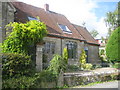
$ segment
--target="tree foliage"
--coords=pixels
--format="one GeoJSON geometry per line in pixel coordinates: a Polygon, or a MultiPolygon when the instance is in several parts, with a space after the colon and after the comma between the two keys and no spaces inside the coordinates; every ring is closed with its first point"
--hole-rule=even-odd
{"type": "Polygon", "coordinates": [[[12,31],[6,39],[3,44],[3,52],[7,52],[18,53],[27,54],[28,56],[29,51],[31,46],[34,46],[37,42],[41,42],[43,40],[43,36],[44,38],[47,34],[46,25],[43,23],[36,20],[32,20],[26,23],[21,23],[15,22],[8,24],[6,28],[9,29],[9,27],[12,27],[12,31]]]}
{"type": "Polygon", "coordinates": [[[90,31],[90,33],[94,38],[99,34],[97,30],[94,30],[90,31]]]}
{"type": "Polygon", "coordinates": [[[120,44],[120,27],[116,28],[118,29],[115,29],[110,37],[106,46],[106,54],[109,60],[113,62],[119,61],[120,63],[120,54],[119,56],[120,46],[119,48],[120,44]]]}
{"type": "Polygon", "coordinates": [[[120,27],[120,19],[119,14],[120,6],[120,2],[118,2],[118,6],[116,8],[113,12],[109,12],[106,14],[105,23],[106,21],[106,26],[110,27],[108,29],[108,38],[110,36],[113,30],[115,30],[119,25],[120,27]]]}

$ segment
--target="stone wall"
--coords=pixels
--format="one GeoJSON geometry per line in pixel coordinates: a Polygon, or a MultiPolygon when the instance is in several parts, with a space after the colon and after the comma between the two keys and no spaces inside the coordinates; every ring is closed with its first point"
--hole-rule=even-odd
{"type": "Polygon", "coordinates": [[[94,64],[100,64],[99,55],[99,46],[92,45],[88,45],[88,62],[94,64]]]}
{"type": "MultiPolygon", "coordinates": [[[[54,42],[55,44],[55,54],[63,55],[62,54],[63,50],[66,46],[66,42],[68,41],[72,41],[77,43],[77,58],[75,59],[69,59],[68,62],[69,65],[79,65],[79,59],[82,47],[83,49],[84,47],[84,43],[79,41],[79,40],[65,39],[58,38],[52,37],[45,37],[44,40],[44,42],[54,42]]],[[[49,57],[50,58],[53,56],[49,57]]]]}
{"type": "MultiPolygon", "coordinates": [[[[86,45],[88,48],[88,59],[89,63],[95,64],[99,63],[99,55],[98,57],[99,53],[99,46],[92,45],[88,44],[83,43],[85,42],[80,42],[79,40],[67,39],[64,38],[60,39],[62,38],[49,37],[45,37],[44,40],[44,42],[54,42],[55,44],[55,54],[63,55],[62,54],[63,50],[66,46],[66,42],[68,41],[72,41],[77,43],[77,58],[75,59],[69,59],[68,62],[69,65],[79,65],[79,60],[82,48],[83,50],[86,45]]],[[[52,59],[52,56],[48,57],[51,59],[52,59]]]]}
{"type": "Polygon", "coordinates": [[[95,70],[87,72],[83,72],[69,73],[64,73],[64,85],[66,85],[70,87],[73,86],[82,85],[86,85],[90,83],[96,82],[100,82],[112,80],[119,80],[119,76],[120,72],[118,69],[110,68],[103,68],[99,70],[95,70]]]}
{"type": "Polygon", "coordinates": [[[0,43],[2,43],[2,2],[0,0],[0,43]]]}
{"type": "MultiPolygon", "coordinates": [[[[2,26],[2,30],[0,27],[0,34],[1,32],[0,36],[2,36],[1,40],[0,38],[0,43],[3,42],[4,38],[5,40],[6,34],[5,26],[9,23],[14,21],[14,16],[15,8],[8,2],[0,2],[0,8],[1,6],[0,11],[0,26],[2,26]]],[[[8,32],[10,32],[9,30],[8,32]]]]}

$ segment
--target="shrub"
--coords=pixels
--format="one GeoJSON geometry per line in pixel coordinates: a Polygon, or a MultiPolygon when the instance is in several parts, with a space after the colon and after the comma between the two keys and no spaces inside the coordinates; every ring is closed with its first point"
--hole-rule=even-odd
{"type": "Polygon", "coordinates": [[[31,77],[21,76],[23,77],[16,78],[12,78],[5,80],[2,81],[2,89],[9,88],[29,88],[35,86],[35,83],[34,83],[36,79],[35,77],[31,77]]]}
{"type": "Polygon", "coordinates": [[[120,68],[120,63],[115,63],[115,65],[114,63],[112,67],[115,68],[120,68]]]}
{"type": "Polygon", "coordinates": [[[2,43],[0,43],[0,53],[2,53],[2,43]]]}
{"type": "Polygon", "coordinates": [[[57,76],[50,71],[48,70],[44,70],[40,72],[35,74],[36,80],[38,82],[49,82],[56,81],[57,78],[55,77],[57,76]]]}
{"type": "Polygon", "coordinates": [[[74,71],[79,71],[80,70],[79,66],[75,65],[68,65],[68,67],[67,71],[71,71],[69,72],[74,71]]]}
{"type": "Polygon", "coordinates": [[[99,55],[101,60],[103,61],[107,61],[107,59],[106,54],[104,49],[101,49],[99,53],[101,53],[99,55]]]}
{"type": "Polygon", "coordinates": [[[119,49],[120,43],[120,27],[119,27],[113,31],[111,36],[110,37],[106,46],[106,54],[109,60],[110,61],[114,63],[115,62],[120,62],[120,54],[119,56],[120,47],[119,49]]]}
{"type": "Polygon", "coordinates": [[[87,70],[91,70],[93,66],[92,64],[88,63],[86,63],[85,66],[85,68],[83,69],[87,70]]]}
{"type": "Polygon", "coordinates": [[[82,51],[80,57],[80,61],[79,59],[80,63],[80,68],[83,70],[85,68],[86,60],[86,55],[84,50],[82,48],[82,51]]]}
{"type": "Polygon", "coordinates": [[[103,49],[100,50],[100,55],[105,55],[105,50],[103,49]]]}
{"type": "Polygon", "coordinates": [[[9,53],[3,53],[2,56],[2,67],[3,71],[2,69],[3,78],[7,78],[5,77],[9,78],[14,76],[29,75],[30,75],[33,69],[32,68],[32,62],[29,56],[25,56],[21,54],[9,53]]]}
{"type": "Polygon", "coordinates": [[[63,57],[62,61],[63,59],[63,63],[64,65],[66,70],[68,63],[68,53],[67,48],[64,48],[63,50],[62,59],[63,57]]]}
{"type": "Polygon", "coordinates": [[[2,85],[2,87],[3,89],[8,88],[39,88],[43,87],[43,85],[42,87],[43,83],[48,84],[48,82],[55,82],[56,84],[57,79],[55,75],[51,72],[47,70],[43,70],[43,71],[37,73],[29,77],[27,76],[22,76],[15,78],[14,77],[12,78],[7,79],[3,80],[2,85]]]}
{"type": "Polygon", "coordinates": [[[101,68],[101,65],[99,64],[94,64],[93,67],[93,69],[100,68],[101,68]]]}
{"type": "Polygon", "coordinates": [[[65,68],[63,60],[61,56],[56,54],[56,56],[55,54],[53,58],[50,62],[50,66],[48,68],[49,71],[53,72],[53,74],[57,74],[55,75],[59,74],[61,69],[64,70],[65,68]]]}

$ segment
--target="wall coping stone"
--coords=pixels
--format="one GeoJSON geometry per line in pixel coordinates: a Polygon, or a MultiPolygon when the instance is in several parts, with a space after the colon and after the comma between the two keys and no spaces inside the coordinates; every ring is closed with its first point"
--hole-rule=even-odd
{"type": "Polygon", "coordinates": [[[64,77],[75,76],[85,76],[98,75],[108,75],[114,73],[115,74],[116,72],[116,74],[120,73],[120,70],[115,68],[102,68],[98,69],[89,71],[85,72],[87,71],[82,71],[70,73],[64,73],[64,77]]]}

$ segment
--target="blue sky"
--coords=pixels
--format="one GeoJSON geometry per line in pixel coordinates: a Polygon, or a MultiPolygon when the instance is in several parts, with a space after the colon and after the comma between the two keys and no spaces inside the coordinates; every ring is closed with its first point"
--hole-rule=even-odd
{"type": "Polygon", "coordinates": [[[108,27],[106,27],[106,25],[104,21],[105,17],[106,17],[106,13],[109,11],[114,11],[117,5],[117,2],[120,0],[18,0],[41,8],[44,8],[44,4],[49,4],[49,6],[50,10],[64,15],[67,17],[70,22],[75,24],[83,26],[82,25],[83,22],[87,23],[85,25],[89,32],[90,31],[94,29],[98,31],[99,32],[99,36],[98,34],[97,38],[101,38],[101,36],[106,36],[108,31],[108,27]]]}
{"type": "Polygon", "coordinates": [[[101,17],[105,17],[107,12],[113,11],[112,12],[116,9],[117,5],[117,2],[99,2],[97,3],[98,7],[99,8],[95,8],[91,11],[95,13],[98,18],[98,21],[101,17]]]}

